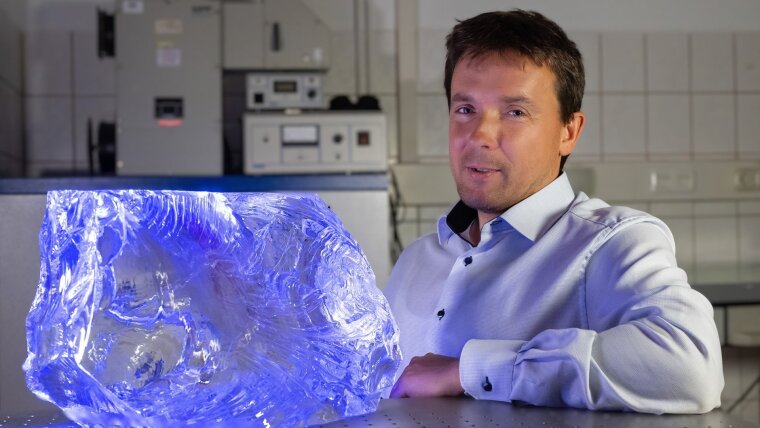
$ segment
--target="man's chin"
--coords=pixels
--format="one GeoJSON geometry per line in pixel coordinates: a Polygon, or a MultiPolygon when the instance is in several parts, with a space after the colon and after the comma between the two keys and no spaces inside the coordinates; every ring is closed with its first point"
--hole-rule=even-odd
{"type": "Polygon", "coordinates": [[[481,199],[469,197],[464,198],[460,194],[460,199],[469,207],[476,210],[481,213],[488,214],[500,215],[505,212],[507,208],[492,201],[481,199]]]}

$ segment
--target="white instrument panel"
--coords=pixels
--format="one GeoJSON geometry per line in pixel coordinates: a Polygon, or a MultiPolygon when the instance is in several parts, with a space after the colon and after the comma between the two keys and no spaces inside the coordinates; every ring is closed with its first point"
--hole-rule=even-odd
{"type": "Polygon", "coordinates": [[[386,120],[383,112],[339,112],[304,113],[293,115],[278,113],[247,113],[244,118],[244,173],[253,175],[270,174],[357,172],[382,172],[387,170],[387,143],[386,120]]]}
{"type": "Polygon", "coordinates": [[[288,108],[320,109],[324,108],[322,89],[322,80],[321,75],[314,73],[249,73],[246,78],[247,108],[253,110],[281,109],[288,108]]]}

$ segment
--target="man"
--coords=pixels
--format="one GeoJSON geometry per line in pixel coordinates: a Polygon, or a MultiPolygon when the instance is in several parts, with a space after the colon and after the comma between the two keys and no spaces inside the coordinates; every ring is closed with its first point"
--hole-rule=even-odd
{"type": "Polygon", "coordinates": [[[710,303],[689,286],[685,273],[676,266],[673,237],[665,224],[650,215],[626,207],[615,207],[573,191],[561,167],[580,138],[586,116],[580,111],[584,87],[584,75],[580,52],[559,26],[536,12],[516,11],[486,13],[458,23],[447,38],[445,86],[449,104],[449,163],[461,201],[438,221],[437,233],[421,237],[404,251],[393,270],[386,292],[400,329],[403,369],[390,397],[470,395],[475,398],[541,405],[663,413],[703,413],[718,406],[723,385],[721,351],[710,303]]]}

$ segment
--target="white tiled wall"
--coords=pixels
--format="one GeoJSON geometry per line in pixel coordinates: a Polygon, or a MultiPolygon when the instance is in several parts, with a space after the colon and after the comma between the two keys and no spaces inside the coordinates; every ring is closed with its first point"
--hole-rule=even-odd
{"type": "Polygon", "coordinates": [[[394,92],[391,94],[379,94],[378,96],[381,107],[386,117],[389,158],[390,159],[397,159],[398,155],[398,105],[397,107],[398,100],[394,92]]]}
{"type": "MultiPolygon", "coordinates": [[[[9,1],[0,3],[0,51],[3,52],[3,61],[0,62],[0,76],[6,85],[17,89],[21,87],[21,71],[22,45],[21,47],[23,27],[17,22],[13,15],[13,10],[7,9],[7,7],[13,5],[14,1],[9,1]]],[[[15,0],[16,4],[21,0],[15,0]]]]}
{"type": "MultiPolygon", "coordinates": [[[[760,159],[760,119],[760,93],[752,94],[739,94],[737,103],[738,139],[738,150],[740,158],[748,158],[760,159]]],[[[760,75],[757,79],[760,80],[760,75]]]]}
{"type": "Polygon", "coordinates": [[[17,176],[21,174],[23,168],[22,137],[22,98],[19,90],[6,83],[0,78],[0,177],[7,176],[17,176]]]}
{"type": "Polygon", "coordinates": [[[446,148],[443,154],[447,153],[448,143],[448,112],[445,95],[439,93],[418,96],[418,124],[417,128],[418,142],[418,150],[421,157],[436,158],[442,157],[441,146],[446,148]]]}
{"type": "Polygon", "coordinates": [[[582,55],[584,62],[584,67],[586,83],[586,93],[598,93],[601,89],[601,75],[602,65],[600,60],[601,56],[601,36],[599,33],[587,32],[572,32],[568,35],[575,41],[578,48],[582,55]]]}
{"type": "Polygon", "coordinates": [[[398,156],[398,112],[396,90],[397,83],[396,36],[395,27],[391,27],[392,23],[387,21],[389,16],[393,18],[393,2],[370,2],[369,17],[370,23],[368,47],[369,51],[368,83],[369,93],[376,95],[380,101],[381,107],[385,114],[388,128],[388,140],[389,158],[395,160],[398,156]]]}
{"type": "Polygon", "coordinates": [[[647,151],[651,156],[657,158],[688,159],[691,149],[690,144],[691,138],[690,129],[689,96],[684,94],[653,94],[648,95],[646,109],[647,113],[648,133],[646,140],[648,144],[647,151]]]}
{"type": "MultiPolygon", "coordinates": [[[[605,159],[640,159],[646,156],[646,122],[645,99],[644,95],[638,94],[604,94],[601,99],[603,112],[601,124],[602,132],[602,154],[605,159]]],[[[583,145],[582,140],[578,144],[583,145]]]]}
{"type": "Polygon", "coordinates": [[[712,33],[698,33],[691,35],[691,52],[692,58],[690,67],[692,83],[691,89],[698,92],[707,91],[732,91],[734,88],[735,64],[732,34],[712,33]]]}
{"type": "Polygon", "coordinates": [[[0,51],[2,55],[0,62],[0,177],[21,175],[23,169],[22,120],[22,91],[21,66],[22,51],[21,47],[22,33],[21,28],[14,18],[13,11],[8,8],[9,3],[0,4],[0,51]]]}
{"type": "Polygon", "coordinates": [[[692,129],[694,152],[694,157],[702,159],[713,158],[731,159],[736,156],[735,135],[735,104],[733,95],[721,93],[707,94],[695,93],[692,97],[692,129]]]}
{"type": "Polygon", "coordinates": [[[741,91],[756,91],[760,90],[760,34],[756,33],[745,32],[736,34],[737,74],[737,89],[741,91]]]}
{"type": "Polygon", "coordinates": [[[27,133],[28,141],[28,156],[35,163],[70,163],[73,158],[73,109],[71,96],[29,96],[26,100],[27,133]]]}
{"type": "Polygon", "coordinates": [[[695,266],[695,237],[693,232],[695,227],[694,212],[694,204],[687,202],[674,202],[666,203],[652,203],[649,208],[649,212],[665,221],[673,233],[676,245],[676,259],[680,266],[695,266]]]}
{"type": "MultiPolygon", "coordinates": [[[[712,266],[716,265],[730,269],[724,275],[733,276],[732,270],[738,268],[739,257],[737,244],[738,232],[737,208],[735,203],[713,202],[697,202],[695,206],[695,259],[695,264],[697,268],[697,281],[700,280],[699,276],[705,274],[712,266]]],[[[739,277],[734,277],[727,280],[737,280],[739,277]]]]}
{"type": "Polygon", "coordinates": [[[329,70],[326,74],[323,81],[323,90],[326,95],[331,96],[341,94],[346,95],[351,94],[355,94],[357,90],[356,55],[355,36],[353,28],[348,30],[334,31],[331,35],[331,49],[336,52],[341,52],[341,55],[335,55],[331,60],[331,66],[329,70]]]}
{"type": "MultiPolygon", "coordinates": [[[[569,33],[575,39],[584,57],[587,81],[584,109],[587,113],[588,123],[575,154],[578,160],[623,160],[760,159],[760,96],[760,32],[599,32],[575,31],[569,33]]],[[[420,28],[419,33],[418,84],[419,110],[418,123],[427,128],[446,129],[446,115],[431,113],[432,94],[442,94],[445,30],[420,28]]],[[[441,132],[419,130],[418,150],[422,160],[439,160],[447,156],[447,142],[439,138],[441,132]]]]}
{"type": "Polygon", "coordinates": [[[113,0],[90,0],[68,4],[64,2],[48,3],[38,1],[30,2],[28,21],[29,31],[26,38],[26,96],[25,100],[27,149],[27,175],[34,176],[52,174],[88,172],[87,120],[91,119],[95,130],[99,121],[113,121],[115,117],[115,85],[116,65],[113,59],[101,59],[96,56],[96,45],[95,22],[97,9],[113,7],[113,0]]]}
{"type": "Polygon", "coordinates": [[[646,79],[646,86],[650,92],[687,92],[690,86],[689,73],[689,38],[687,34],[679,33],[655,33],[646,35],[646,66],[647,70],[646,79]]]}
{"type": "Polygon", "coordinates": [[[395,94],[396,90],[396,75],[397,63],[395,55],[396,49],[396,43],[395,32],[392,30],[371,30],[369,34],[369,87],[371,93],[385,95],[395,94]]]}
{"type": "Polygon", "coordinates": [[[597,161],[601,160],[602,124],[603,117],[602,112],[602,104],[601,95],[588,93],[583,97],[583,104],[586,115],[586,119],[583,131],[583,144],[577,145],[573,153],[573,158],[583,161],[597,161]]]}
{"type": "Polygon", "coordinates": [[[72,49],[73,39],[73,33],[68,31],[39,30],[34,32],[28,32],[25,39],[26,71],[26,94],[36,96],[54,96],[71,95],[73,91],[72,70],[74,66],[74,61],[72,49]]]}
{"type": "Polygon", "coordinates": [[[738,205],[738,246],[740,267],[749,266],[756,264],[760,261],[760,221],[760,201],[741,201],[738,205]]]}
{"type": "Polygon", "coordinates": [[[602,71],[601,90],[607,92],[644,92],[645,86],[644,35],[639,33],[602,33],[601,38],[601,57],[602,71]]]}

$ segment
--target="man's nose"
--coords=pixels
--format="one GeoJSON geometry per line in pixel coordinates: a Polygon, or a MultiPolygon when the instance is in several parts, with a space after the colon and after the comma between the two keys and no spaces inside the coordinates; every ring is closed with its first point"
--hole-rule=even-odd
{"type": "Polygon", "coordinates": [[[498,146],[501,130],[499,116],[498,112],[494,112],[486,111],[479,119],[473,134],[473,142],[484,148],[492,148],[498,146]]]}

